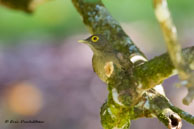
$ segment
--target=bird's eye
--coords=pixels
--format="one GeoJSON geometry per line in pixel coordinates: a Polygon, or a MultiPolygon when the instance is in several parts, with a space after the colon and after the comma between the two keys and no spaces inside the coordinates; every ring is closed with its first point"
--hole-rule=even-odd
{"type": "Polygon", "coordinates": [[[94,36],[91,38],[92,42],[96,42],[100,39],[99,38],[98,36],[94,36]]]}

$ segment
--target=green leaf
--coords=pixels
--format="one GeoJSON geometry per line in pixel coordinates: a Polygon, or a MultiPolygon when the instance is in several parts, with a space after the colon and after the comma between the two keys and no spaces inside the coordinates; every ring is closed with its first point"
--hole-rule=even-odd
{"type": "Polygon", "coordinates": [[[12,9],[20,10],[24,11],[28,13],[30,13],[40,4],[48,0],[1,0],[0,3],[0,4],[12,9]]]}

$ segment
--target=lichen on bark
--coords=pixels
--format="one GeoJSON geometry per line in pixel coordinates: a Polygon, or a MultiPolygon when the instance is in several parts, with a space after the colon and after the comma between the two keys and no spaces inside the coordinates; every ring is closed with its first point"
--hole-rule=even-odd
{"type": "MultiPolygon", "coordinates": [[[[156,57],[155,57],[149,61],[145,63],[144,64],[134,68],[133,70],[136,77],[138,79],[142,82],[143,86],[142,88],[147,89],[151,88],[160,83],[171,76],[172,76],[178,73],[174,66],[168,54],[166,53],[156,57]]],[[[185,59],[185,62],[188,64],[194,64],[194,47],[190,47],[182,50],[182,54],[185,59]]],[[[194,68],[192,67],[190,68],[194,70],[194,68]]]]}

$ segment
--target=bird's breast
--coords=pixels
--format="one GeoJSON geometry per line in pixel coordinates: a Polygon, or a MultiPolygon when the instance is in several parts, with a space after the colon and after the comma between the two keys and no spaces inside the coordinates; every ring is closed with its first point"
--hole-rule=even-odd
{"type": "Polygon", "coordinates": [[[104,67],[105,67],[105,66],[108,62],[112,62],[117,65],[119,65],[119,61],[118,60],[115,56],[110,54],[110,55],[108,54],[106,55],[101,55],[103,56],[99,55],[94,55],[92,61],[93,68],[96,73],[102,81],[106,82],[107,78],[104,67]]]}

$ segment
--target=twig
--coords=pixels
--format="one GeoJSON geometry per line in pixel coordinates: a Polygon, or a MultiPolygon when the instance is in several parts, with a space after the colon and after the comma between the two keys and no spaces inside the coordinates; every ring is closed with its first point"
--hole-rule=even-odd
{"type": "Polygon", "coordinates": [[[172,105],[169,107],[175,112],[182,118],[188,122],[194,125],[194,116],[184,111],[179,108],[176,107],[172,105]]]}
{"type": "MultiPolygon", "coordinates": [[[[166,97],[158,93],[154,90],[150,90],[144,94],[141,100],[135,107],[136,110],[133,111],[137,112],[135,111],[142,111],[140,112],[144,114],[143,116],[150,117],[157,117],[164,125],[170,129],[180,129],[182,127],[182,123],[181,118],[178,114],[178,113],[172,110],[171,107],[172,105],[166,97]]],[[[139,114],[140,116],[140,113],[136,113],[139,114]]]]}
{"type": "Polygon", "coordinates": [[[181,50],[181,46],[178,42],[177,35],[177,31],[175,26],[172,20],[169,9],[168,10],[167,0],[153,0],[154,2],[155,14],[161,26],[166,42],[166,44],[168,48],[168,52],[172,61],[173,64],[178,71],[180,79],[183,80],[183,84],[189,88],[189,91],[183,102],[185,103],[183,104],[187,104],[191,103],[194,98],[194,81],[193,78],[194,78],[194,74],[189,66],[190,65],[186,63],[185,60],[182,55],[181,50]],[[193,87],[193,88],[191,88],[189,87],[193,87]]]}

